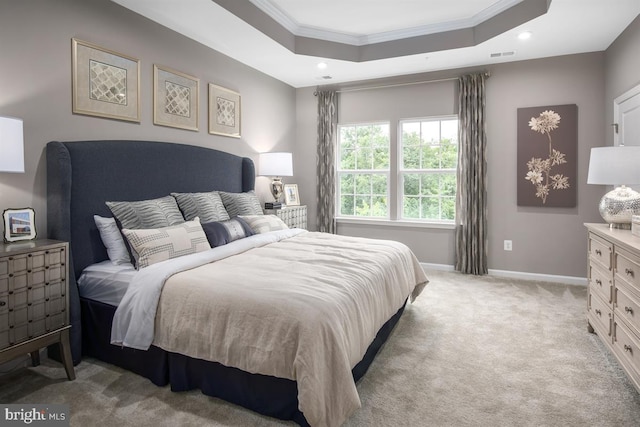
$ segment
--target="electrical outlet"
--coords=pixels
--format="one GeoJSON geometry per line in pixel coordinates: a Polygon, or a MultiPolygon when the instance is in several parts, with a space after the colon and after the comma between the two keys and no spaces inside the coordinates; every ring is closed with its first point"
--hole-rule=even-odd
{"type": "Polygon", "coordinates": [[[512,240],[504,240],[504,250],[507,251],[512,251],[512,240]]]}

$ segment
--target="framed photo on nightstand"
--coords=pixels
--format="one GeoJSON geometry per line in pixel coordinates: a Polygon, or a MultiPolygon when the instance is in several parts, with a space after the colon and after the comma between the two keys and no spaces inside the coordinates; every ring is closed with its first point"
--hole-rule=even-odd
{"type": "Polygon", "coordinates": [[[300,205],[300,203],[297,184],[284,184],[285,201],[286,205],[291,206],[296,206],[300,205]]]}
{"type": "Polygon", "coordinates": [[[35,213],[33,209],[29,208],[24,208],[20,209],[7,209],[3,212],[4,232],[4,242],[12,242],[35,239],[36,235],[35,218],[35,213]]]}

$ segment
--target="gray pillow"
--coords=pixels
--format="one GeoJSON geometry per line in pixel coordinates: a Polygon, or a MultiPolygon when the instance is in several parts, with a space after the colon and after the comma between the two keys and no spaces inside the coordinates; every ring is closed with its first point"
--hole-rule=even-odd
{"type": "Polygon", "coordinates": [[[106,248],[110,261],[116,265],[129,264],[131,260],[121,233],[117,226],[116,222],[114,218],[105,218],[94,214],[94,219],[96,226],[98,229],[103,243],[106,248]]]}
{"type": "Polygon", "coordinates": [[[241,215],[264,215],[258,198],[255,193],[251,191],[252,192],[240,193],[235,193],[219,192],[228,214],[232,218],[241,215]]]}
{"type": "Polygon", "coordinates": [[[195,193],[170,193],[176,200],[179,207],[187,221],[192,221],[195,217],[199,217],[202,223],[216,222],[229,220],[230,217],[225,208],[219,193],[215,192],[195,193]]]}
{"type": "Polygon", "coordinates": [[[161,198],[141,201],[123,202],[105,202],[119,223],[120,228],[133,229],[148,229],[165,227],[183,223],[184,219],[179,209],[175,199],[171,196],[166,196],[161,198]]]}

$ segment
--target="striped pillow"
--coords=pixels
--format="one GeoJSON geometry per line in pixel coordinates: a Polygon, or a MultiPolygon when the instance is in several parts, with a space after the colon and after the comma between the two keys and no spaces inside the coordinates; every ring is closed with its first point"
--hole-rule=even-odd
{"type": "Polygon", "coordinates": [[[252,215],[248,216],[240,216],[253,230],[257,234],[264,233],[272,231],[285,230],[289,228],[280,218],[275,215],[252,215]]]}
{"type": "Polygon", "coordinates": [[[155,229],[141,229],[135,230],[123,228],[122,232],[127,239],[132,249],[133,254],[136,261],[136,268],[141,269],[162,261],[211,249],[198,217],[193,220],[178,225],[155,229]]]}
{"type": "Polygon", "coordinates": [[[118,221],[121,228],[132,229],[147,229],[164,227],[183,223],[184,219],[174,198],[170,196],[166,196],[161,198],[141,201],[123,202],[105,202],[118,221]]]}
{"type": "Polygon", "coordinates": [[[220,192],[221,198],[228,213],[231,218],[241,215],[262,215],[263,213],[259,200],[255,193],[251,191],[252,192],[240,193],[234,193],[220,192]]]}
{"type": "Polygon", "coordinates": [[[225,208],[219,193],[215,192],[197,193],[170,193],[176,200],[181,211],[187,221],[193,220],[195,217],[199,217],[202,223],[216,222],[229,220],[230,217],[225,208]]]}

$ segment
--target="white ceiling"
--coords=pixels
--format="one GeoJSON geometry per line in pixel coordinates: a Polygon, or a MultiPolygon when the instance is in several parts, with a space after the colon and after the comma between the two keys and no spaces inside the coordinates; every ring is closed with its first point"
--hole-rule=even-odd
{"type": "MultiPolygon", "coordinates": [[[[111,0],[125,7],[286,83],[294,87],[304,87],[466,67],[480,67],[498,63],[605,50],[640,12],[640,0],[552,0],[547,13],[474,46],[441,51],[427,52],[363,62],[356,62],[296,54],[241,19],[212,0],[111,0]],[[533,33],[529,40],[518,40],[517,35],[525,30],[533,33]],[[329,66],[322,71],[316,67],[321,60],[329,66]]],[[[414,36],[472,27],[526,0],[234,0],[252,3],[276,21],[291,36],[309,37],[355,45],[363,45],[390,40],[407,40],[414,36]]]]}

